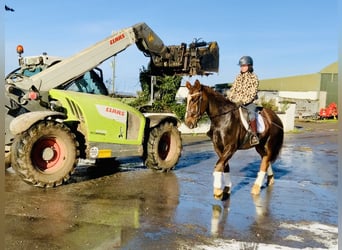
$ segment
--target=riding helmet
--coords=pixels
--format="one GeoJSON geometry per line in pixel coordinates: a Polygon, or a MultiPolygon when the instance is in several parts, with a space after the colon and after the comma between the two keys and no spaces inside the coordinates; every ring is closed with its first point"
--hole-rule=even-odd
{"type": "Polygon", "coordinates": [[[244,65],[252,65],[253,67],[253,59],[249,56],[242,56],[239,61],[239,65],[238,63],[239,66],[244,65]]]}

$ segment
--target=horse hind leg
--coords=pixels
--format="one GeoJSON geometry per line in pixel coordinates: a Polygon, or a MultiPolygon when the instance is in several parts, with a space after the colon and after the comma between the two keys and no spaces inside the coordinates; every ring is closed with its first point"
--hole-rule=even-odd
{"type": "Polygon", "coordinates": [[[259,171],[256,179],[251,191],[251,194],[256,195],[260,194],[261,187],[264,179],[265,177],[266,172],[263,171],[259,171]]]}
{"type": "MultiPolygon", "coordinates": [[[[258,195],[260,192],[266,173],[265,171],[259,171],[258,174],[257,178],[252,188],[251,193],[255,195],[258,195]]],[[[273,170],[270,162],[269,165],[267,169],[267,178],[266,185],[269,186],[273,185],[274,183],[274,177],[273,170]]]]}
{"type": "Polygon", "coordinates": [[[271,165],[266,155],[262,159],[259,172],[258,173],[257,177],[253,186],[251,192],[253,195],[257,195],[260,194],[260,191],[267,171],[267,185],[272,185],[274,182],[273,171],[271,165]]]}

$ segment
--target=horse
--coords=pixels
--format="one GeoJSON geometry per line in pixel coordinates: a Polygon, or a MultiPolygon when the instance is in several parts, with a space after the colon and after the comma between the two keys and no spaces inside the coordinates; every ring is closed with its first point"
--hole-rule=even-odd
{"type": "Polygon", "coordinates": [[[214,179],[213,183],[214,191],[214,198],[218,200],[225,200],[230,195],[232,183],[230,177],[230,170],[229,161],[236,151],[248,149],[254,147],[260,156],[261,160],[259,171],[251,191],[251,195],[259,195],[267,172],[267,185],[274,185],[274,176],[271,164],[278,158],[284,141],[284,132],[282,122],[273,110],[266,108],[261,108],[257,115],[261,115],[264,122],[264,130],[258,133],[259,140],[259,144],[255,145],[251,145],[250,141],[247,139],[250,133],[243,124],[241,115],[240,106],[230,101],[220,93],[207,86],[203,85],[197,79],[193,86],[187,80],[186,85],[188,92],[185,119],[185,125],[191,129],[195,128],[201,117],[206,113],[211,121],[210,125],[210,129],[207,133],[213,143],[214,149],[219,158],[216,163],[213,174],[214,179]]]}

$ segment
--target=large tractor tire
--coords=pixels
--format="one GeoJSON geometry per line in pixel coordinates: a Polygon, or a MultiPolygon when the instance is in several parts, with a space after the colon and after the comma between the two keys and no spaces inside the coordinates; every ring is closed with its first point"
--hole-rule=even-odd
{"type": "Polygon", "coordinates": [[[78,152],[77,148],[78,144],[73,133],[64,124],[52,121],[43,121],[36,124],[20,135],[16,137],[12,146],[11,158],[12,166],[17,173],[25,182],[38,187],[53,187],[61,185],[69,179],[77,164],[78,152]]]}
{"type": "Polygon", "coordinates": [[[149,138],[147,143],[145,165],[149,168],[163,172],[167,172],[173,169],[178,162],[181,154],[182,147],[182,143],[181,136],[179,130],[175,127],[173,123],[165,122],[154,128],[150,131],[149,138]]]}
{"type": "Polygon", "coordinates": [[[4,159],[5,169],[10,168],[11,166],[11,152],[9,151],[5,151],[5,155],[4,159]]]}

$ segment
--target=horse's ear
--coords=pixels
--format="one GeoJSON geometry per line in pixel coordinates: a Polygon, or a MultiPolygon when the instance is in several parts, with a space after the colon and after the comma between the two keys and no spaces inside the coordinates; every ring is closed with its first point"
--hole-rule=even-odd
{"type": "Polygon", "coordinates": [[[198,79],[197,78],[194,84],[194,87],[198,88],[199,89],[200,89],[200,85],[201,85],[198,79]]]}
{"type": "Polygon", "coordinates": [[[186,86],[189,90],[191,88],[191,84],[188,80],[186,83],[186,86]]]}

